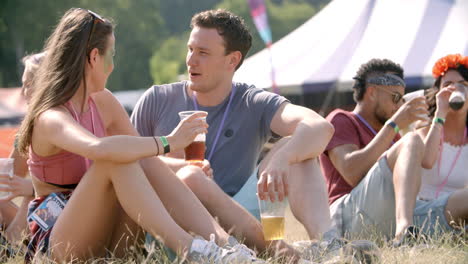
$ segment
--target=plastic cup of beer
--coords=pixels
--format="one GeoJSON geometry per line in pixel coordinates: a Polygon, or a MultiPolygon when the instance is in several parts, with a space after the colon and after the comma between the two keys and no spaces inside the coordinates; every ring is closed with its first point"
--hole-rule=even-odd
{"type": "Polygon", "coordinates": [[[276,240],[280,240],[284,239],[285,219],[285,212],[288,202],[286,197],[281,201],[278,200],[278,195],[279,194],[275,193],[275,199],[273,203],[268,198],[265,200],[258,199],[260,211],[261,221],[262,226],[264,235],[264,239],[267,241],[276,240]]]}
{"type": "MultiPolygon", "coordinates": [[[[8,158],[0,158],[0,175],[7,175],[11,178],[13,178],[13,167],[14,159],[8,158]]],[[[11,193],[7,192],[0,192],[0,198],[3,198],[9,195],[11,193]]],[[[8,187],[7,185],[1,184],[0,185],[2,187],[8,187]]]]}
{"type": "MultiPolygon", "coordinates": [[[[200,166],[201,166],[205,158],[205,154],[206,146],[205,144],[206,140],[206,134],[204,133],[199,133],[195,138],[193,142],[184,149],[185,153],[185,160],[195,165],[200,166]]],[[[201,111],[183,111],[178,113],[181,120],[182,120],[196,113],[202,112],[207,114],[207,112],[201,111]]],[[[206,120],[206,116],[199,119],[206,120]]]]}
{"type": "MultiPolygon", "coordinates": [[[[400,132],[401,135],[403,135],[414,130],[431,124],[431,120],[427,114],[420,114],[419,117],[425,120],[419,120],[414,122],[409,125],[407,129],[402,129],[400,132]]],[[[407,102],[415,98],[420,97],[426,96],[426,91],[428,90],[418,90],[406,94],[403,96],[404,102],[407,102]]]]}

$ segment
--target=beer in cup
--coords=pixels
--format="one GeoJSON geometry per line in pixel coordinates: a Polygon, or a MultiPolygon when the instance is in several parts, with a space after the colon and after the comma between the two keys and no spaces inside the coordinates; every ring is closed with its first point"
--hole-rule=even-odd
{"type": "MultiPolygon", "coordinates": [[[[193,142],[184,149],[185,153],[185,160],[196,165],[198,165],[202,164],[203,160],[205,159],[205,155],[206,145],[205,146],[206,137],[205,133],[199,133],[195,138],[193,142]]],[[[183,111],[178,113],[181,120],[182,120],[196,113],[200,112],[207,113],[203,111],[183,111]]],[[[201,120],[206,120],[206,117],[202,117],[201,120]]]]}
{"type": "Polygon", "coordinates": [[[285,219],[285,210],[288,204],[287,198],[285,197],[282,202],[278,200],[278,195],[279,194],[275,193],[275,199],[272,203],[269,198],[265,200],[258,199],[261,218],[261,222],[263,230],[264,236],[265,241],[280,240],[284,239],[285,219]]]}
{"type": "Polygon", "coordinates": [[[466,97],[467,87],[461,83],[455,83],[454,85],[456,88],[457,89],[453,92],[452,93],[449,99],[449,106],[454,110],[458,110],[462,108],[465,103],[466,97]]]}
{"type": "MultiPolygon", "coordinates": [[[[7,175],[11,178],[13,178],[13,165],[14,159],[8,158],[0,158],[0,175],[7,175]]],[[[7,192],[0,192],[0,198],[3,198],[9,195],[11,193],[7,192]]],[[[0,185],[2,187],[8,187],[7,185],[1,184],[0,185]]]]}

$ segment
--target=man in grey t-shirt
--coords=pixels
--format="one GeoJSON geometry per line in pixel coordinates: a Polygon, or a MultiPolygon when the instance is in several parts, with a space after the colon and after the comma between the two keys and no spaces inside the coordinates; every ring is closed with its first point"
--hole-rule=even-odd
{"type": "MultiPolygon", "coordinates": [[[[183,154],[175,158],[164,157],[164,160],[191,189],[212,215],[218,217],[221,225],[227,230],[232,230],[234,235],[245,239],[246,244],[262,250],[266,247],[260,223],[231,197],[246,195],[245,204],[250,205],[257,203],[255,191],[261,199],[274,199],[274,191],[278,192],[280,199],[288,197],[291,209],[295,216],[305,227],[311,239],[319,238],[323,234],[331,229],[331,224],[326,187],[317,160],[318,155],[323,152],[333,134],[333,128],[326,120],[310,109],[294,105],[281,96],[241,84],[232,82],[234,73],[241,65],[251,45],[251,37],[241,18],[227,11],[220,10],[198,13],[192,18],[190,35],[186,60],[189,76],[189,81],[151,87],[139,101],[132,116],[132,122],[143,136],[168,135],[179,122],[178,111],[198,109],[208,112],[207,122],[210,126],[208,130],[206,158],[204,169],[188,165],[183,159],[183,154]],[[260,165],[257,180],[256,163],[264,143],[270,138],[272,133],[286,137],[276,144],[260,165]],[[214,169],[214,181],[210,178],[212,172],[209,165],[214,169]],[[215,142],[219,130],[219,139],[215,142]]],[[[181,153],[171,153],[173,157],[181,153]]]]}

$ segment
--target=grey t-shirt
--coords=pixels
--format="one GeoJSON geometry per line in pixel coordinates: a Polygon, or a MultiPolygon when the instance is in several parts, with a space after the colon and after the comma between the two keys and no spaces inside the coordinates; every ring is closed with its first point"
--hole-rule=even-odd
{"type": "MultiPolygon", "coordinates": [[[[264,143],[271,137],[270,123],[274,115],[282,103],[288,100],[283,97],[242,83],[234,83],[236,90],[228,113],[213,154],[210,163],[214,173],[214,180],[226,193],[232,196],[238,192],[247,180],[254,170],[264,143]]],[[[131,121],[142,136],[160,136],[170,134],[180,121],[178,112],[196,109],[192,100],[187,93],[187,82],[179,82],[170,84],[154,86],[148,89],[139,100],[131,117],[131,121]]],[[[217,106],[211,107],[199,106],[199,110],[208,111],[207,122],[209,126],[206,141],[206,149],[205,158],[207,158],[211,150],[229,100],[229,95],[225,100],[217,106]]]]}

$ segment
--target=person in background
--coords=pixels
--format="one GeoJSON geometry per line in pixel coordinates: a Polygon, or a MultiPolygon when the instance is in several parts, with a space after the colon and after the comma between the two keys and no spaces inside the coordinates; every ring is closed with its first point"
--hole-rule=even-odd
{"type": "Polygon", "coordinates": [[[422,181],[414,214],[418,224],[425,232],[432,235],[443,232],[465,231],[467,227],[468,213],[468,144],[467,130],[468,126],[468,105],[466,96],[468,92],[468,56],[463,56],[459,54],[451,54],[437,60],[433,68],[434,84],[428,93],[432,96],[428,99],[432,120],[430,125],[417,131],[424,141],[425,149],[423,161],[422,181]],[[454,92],[461,92],[463,101],[459,109],[455,110],[449,106],[449,99],[454,92]]]}
{"type": "Polygon", "coordinates": [[[338,109],[330,113],[326,118],[335,126],[335,133],[325,151],[320,157],[322,169],[326,178],[332,217],[341,234],[351,236],[362,235],[369,237],[374,234],[378,234],[394,238],[394,242],[397,246],[408,236],[413,233],[413,212],[417,195],[419,191],[424,145],[418,134],[410,133],[400,139],[399,129],[404,129],[411,123],[417,120],[428,120],[427,105],[423,96],[415,98],[407,102],[402,101],[405,90],[405,84],[403,80],[403,70],[400,65],[385,59],[373,59],[360,66],[355,78],[354,91],[355,109],[351,112],[338,109]]]}

